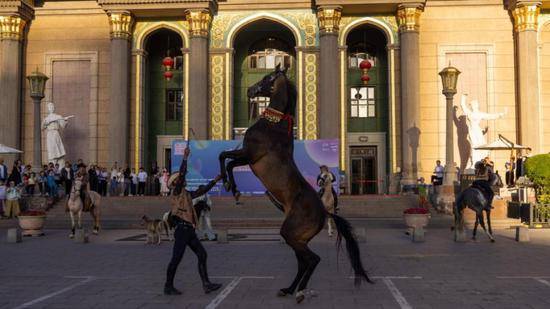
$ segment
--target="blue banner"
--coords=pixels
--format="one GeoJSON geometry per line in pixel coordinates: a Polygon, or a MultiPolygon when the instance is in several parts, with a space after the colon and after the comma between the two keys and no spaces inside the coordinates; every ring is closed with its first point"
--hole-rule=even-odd
{"type": "MultiPolygon", "coordinates": [[[[307,181],[317,190],[316,180],[320,171],[318,167],[325,164],[336,177],[338,181],[333,185],[338,192],[339,172],[339,140],[296,140],[294,144],[294,159],[300,171],[307,181]]],[[[189,144],[191,152],[188,163],[187,186],[188,190],[194,190],[200,185],[206,183],[220,173],[219,154],[224,151],[242,148],[242,140],[217,141],[207,140],[191,140],[189,144]]],[[[247,165],[233,169],[238,190],[244,195],[261,195],[265,194],[265,188],[247,165]]],[[[173,140],[172,145],[172,172],[178,171],[183,157],[183,152],[188,143],[184,140],[173,140]]],[[[223,189],[221,180],[210,192],[211,196],[232,195],[223,189]]]]}

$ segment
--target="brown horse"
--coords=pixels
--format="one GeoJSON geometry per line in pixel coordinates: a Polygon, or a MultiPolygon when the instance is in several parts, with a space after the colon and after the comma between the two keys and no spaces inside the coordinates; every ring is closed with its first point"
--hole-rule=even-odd
{"type": "Polygon", "coordinates": [[[280,70],[278,65],[276,70],[248,89],[248,98],[261,96],[270,97],[270,104],[260,118],[246,131],[242,149],[223,152],[219,156],[221,168],[221,174],[227,189],[231,189],[236,198],[239,194],[233,176],[233,167],[249,165],[254,173],[261,181],[267,189],[267,194],[271,200],[286,215],[280,233],[290,247],[294,250],[298,264],[298,272],[290,287],[279,290],[278,295],[283,296],[294,293],[297,288],[296,301],[299,303],[304,300],[307,284],[321,258],[308,247],[310,240],[322,230],[328,217],[334,220],[338,233],[338,245],[343,235],[346,241],[346,247],[355,275],[355,284],[359,285],[362,279],[371,282],[361,262],[359,246],[353,234],[350,222],[336,215],[328,213],[317,193],[305,179],[297,167],[293,158],[294,139],[292,133],[292,116],[295,110],[296,96],[296,89],[286,76],[286,70],[280,70]],[[232,159],[226,165],[226,159],[232,159]]]}

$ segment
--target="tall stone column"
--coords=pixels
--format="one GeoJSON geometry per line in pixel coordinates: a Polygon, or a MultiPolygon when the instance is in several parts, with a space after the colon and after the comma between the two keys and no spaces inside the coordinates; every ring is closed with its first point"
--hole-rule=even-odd
{"type": "MultiPolygon", "coordinates": [[[[319,135],[321,139],[333,139],[339,137],[340,125],[340,84],[338,44],[339,25],[341,17],[342,6],[320,6],[317,10],[317,15],[320,32],[320,45],[319,68],[320,73],[319,82],[319,124],[320,128],[319,135]]],[[[345,145],[340,146],[345,148],[345,145]]]]}
{"type": "Polygon", "coordinates": [[[21,42],[24,37],[24,30],[26,21],[19,16],[14,15],[8,16],[0,16],[0,108],[0,142],[10,147],[20,148],[21,136],[21,117],[20,112],[21,108],[22,66],[22,46],[21,42]]]}
{"type": "Polygon", "coordinates": [[[512,11],[514,19],[514,29],[516,33],[517,55],[517,77],[519,117],[519,142],[523,145],[531,147],[534,153],[540,152],[540,133],[539,100],[537,38],[538,20],[540,9],[541,1],[516,1],[515,6],[512,11]]]}
{"type": "Polygon", "coordinates": [[[208,81],[208,37],[211,20],[210,10],[205,9],[199,10],[190,10],[185,14],[189,24],[190,37],[189,76],[189,118],[189,127],[195,132],[195,136],[190,135],[190,138],[203,139],[207,139],[209,130],[209,104],[208,81]]]}
{"type": "Polygon", "coordinates": [[[109,141],[108,148],[109,156],[108,161],[111,166],[116,161],[119,167],[123,167],[128,163],[129,157],[129,136],[130,98],[129,94],[130,88],[130,56],[133,19],[132,15],[128,12],[108,12],[111,31],[111,73],[109,115],[109,141]]]}
{"type": "Polygon", "coordinates": [[[397,19],[399,26],[400,41],[401,93],[402,151],[402,163],[401,168],[403,177],[402,184],[411,184],[415,183],[418,175],[419,163],[419,143],[421,131],[420,124],[420,76],[418,68],[419,58],[419,19],[424,7],[421,3],[407,3],[398,6],[397,19]]]}

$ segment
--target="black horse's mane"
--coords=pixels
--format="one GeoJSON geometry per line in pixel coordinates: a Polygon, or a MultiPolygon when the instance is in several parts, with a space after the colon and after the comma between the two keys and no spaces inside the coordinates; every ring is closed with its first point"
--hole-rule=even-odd
{"type": "Polygon", "coordinates": [[[288,102],[287,107],[285,111],[286,114],[293,115],[295,114],[296,105],[297,97],[297,92],[296,87],[285,75],[287,90],[287,94],[288,102]]]}

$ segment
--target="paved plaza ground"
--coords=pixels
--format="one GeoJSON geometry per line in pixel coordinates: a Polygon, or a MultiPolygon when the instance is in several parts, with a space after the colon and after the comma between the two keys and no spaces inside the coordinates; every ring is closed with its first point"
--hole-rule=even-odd
{"type": "MultiPolygon", "coordinates": [[[[512,230],[497,230],[496,243],[490,243],[482,236],[477,242],[453,243],[451,231],[442,228],[428,230],[425,243],[412,243],[400,228],[369,228],[365,222],[353,221],[354,225],[367,228],[367,241],[361,244],[364,264],[376,281],[374,285],[364,284],[357,290],[353,285],[348,261],[344,251],[337,257],[334,238],[328,238],[325,230],[313,240],[312,248],[323,258],[309,285],[318,296],[309,296],[303,304],[296,305],[293,297],[280,298],[276,296],[277,289],[288,286],[296,271],[296,263],[292,251],[279,241],[278,231],[273,229],[229,230],[231,241],[227,244],[205,242],[209,257],[209,272],[213,279],[224,284],[221,291],[207,295],[202,293],[196,268],[196,259],[191,251],[187,251],[176,278],[176,286],[184,292],[182,296],[163,296],[162,291],[166,266],[171,254],[171,243],[165,241],[160,245],[145,245],[142,230],[103,230],[99,236],[92,236],[89,244],[79,244],[69,240],[67,230],[47,230],[45,237],[27,238],[20,244],[7,244],[4,237],[0,240],[0,308],[308,308],[550,308],[550,232],[543,230],[532,230],[530,243],[514,242],[512,230]]],[[[6,229],[0,229],[1,235],[5,235],[6,229]]]]}

